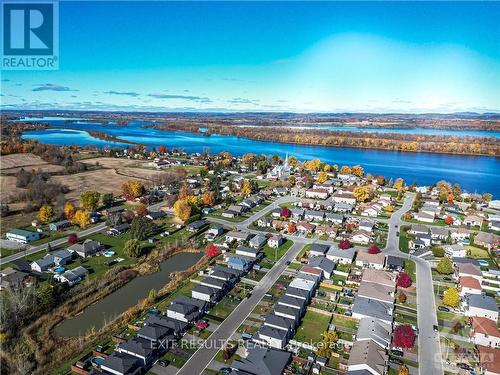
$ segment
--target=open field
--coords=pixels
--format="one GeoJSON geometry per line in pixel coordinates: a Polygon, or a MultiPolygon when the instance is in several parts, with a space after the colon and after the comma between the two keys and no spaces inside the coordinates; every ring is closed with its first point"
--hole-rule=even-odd
{"type": "Polygon", "coordinates": [[[302,323],[297,330],[297,332],[293,339],[297,341],[303,342],[311,344],[315,344],[319,343],[322,339],[323,332],[327,331],[331,316],[322,314],[312,311],[307,311],[303,318],[302,323]]]}
{"type": "Polygon", "coordinates": [[[38,156],[31,154],[23,153],[18,154],[13,154],[2,156],[0,168],[3,172],[6,169],[14,168],[18,167],[31,166],[35,168],[42,165],[47,165],[48,163],[43,160],[38,156]]]}

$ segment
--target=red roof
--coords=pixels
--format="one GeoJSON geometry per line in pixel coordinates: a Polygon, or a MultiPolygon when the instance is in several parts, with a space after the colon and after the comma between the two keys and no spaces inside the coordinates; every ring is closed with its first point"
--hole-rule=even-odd
{"type": "Polygon", "coordinates": [[[489,371],[496,374],[500,374],[500,349],[496,349],[479,345],[477,347],[479,354],[479,359],[480,367],[485,370],[489,371]]]}
{"type": "Polygon", "coordinates": [[[301,269],[301,271],[306,273],[313,274],[320,276],[322,272],[321,270],[314,268],[313,268],[309,266],[303,266],[301,269]]]}
{"type": "Polygon", "coordinates": [[[497,326],[496,322],[490,319],[482,317],[472,317],[472,327],[474,332],[485,334],[490,336],[499,337],[500,337],[500,333],[497,326]]]}
{"type": "Polygon", "coordinates": [[[461,287],[465,287],[467,288],[481,290],[481,285],[477,279],[473,277],[467,276],[461,276],[459,280],[459,284],[461,287]]]}

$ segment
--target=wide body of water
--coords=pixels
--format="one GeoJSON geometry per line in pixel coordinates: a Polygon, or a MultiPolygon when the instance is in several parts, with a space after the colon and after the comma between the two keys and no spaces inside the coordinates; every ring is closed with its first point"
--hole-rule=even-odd
{"type": "MultiPolygon", "coordinates": [[[[500,194],[500,159],[495,157],[403,152],[365,149],[296,145],[273,142],[258,141],[230,136],[215,135],[207,136],[200,134],[164,131],[141,127],[144,123],[138,122],[125,126],[104,125],[93,123],[77,122],[69,124],[64,121],[46,120],[57,129],[24,132],[23,138],[37,140],[41,142],[59,145],[86,145],[127,147],[128,145],[99,140],[89,135],[86,131],[100,131],[114,136],[120,139],[140,143],[152,147],[163,145],[169,148],[183,149],[187,152],[202,152],[207,149],[214,153],[228,151],[235,155],[241,155],[249,152],[259,154],[276,154],[282,157],[287,153],[295,156],[300,160],[319,159],[330,164],[347,165],[361,164],[368,173],[383,175],[388,178],[403,178],[409,183],[415,182],[420,185],[428,185],[444,179],[453,183],[457,181],[466,191],[479,193],[490,192],[497,198],[500,194]],[[79,130],[69,130],[68,127],[79,130]]],[[[483,134],[490,135],[489,131],[483,134]]]]}
{"type": "Polygon", "coordinates": [[[181,253],[173,256],[161,264],[160,271],[149,275],[139,276],[135,278],[124,286],[86,309],[80,314],[64,321],[54,329],[57,335],[64,336],[76,336],[83,335],[90,329],[94,327],[98,329],[115,319],[129,308],[137,304],[138,301],[147,297],[151,289],[156,289],[157,291],[170,281],[170,273],[176,271],[181,271],[186,269],[195,264],[204,254],[203,253],[181,253]]]}

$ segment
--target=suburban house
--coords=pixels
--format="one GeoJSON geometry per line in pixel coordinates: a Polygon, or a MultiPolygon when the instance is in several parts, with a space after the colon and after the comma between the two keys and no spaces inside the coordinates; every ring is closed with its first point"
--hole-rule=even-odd
{"type": "Polygon", "coordinates": [[[317,222],[323,221],[324,217],[324,212],[321,211],[307,210],[305,212],[305,219],[308,221],[319,221],[317,222]]]}
{"type": "Polygon", "coordinates": [[[393,273],[385,271],[381,271],[373,269],[364,269],[361,281],[363,283],[374,283],[390,287],[394,290],[396,287],[395,275],[393,273]]]}
{"type": "Polygon", "coordinates": [[[207,277],[199,282],[199,285],[202,285],[221,290],[222,291],[227,290],[230,286],[230,284],[225,281],[212,277],[207,277]]]}
{"type": "Polygon", "coordinates": [[[490,250],[497,248],[500,246],[500,236],[496,235],[497,234],[483,232],[479,232],[475,237],[474,239],[474,243],[478,245],[486,248],[490,250]]]}
{"type": "Polygon", "coordinates": [[[288,296],[290,295],[282,295],[278,300],[276,304],[285,306],[299,310],[301,316],[303,312],[304,312],[306,304],[306,300],[304,299],[288,296]]]}
{"type": "Polygon", "coordinates": [[[293,208],[289,211],[291,211],[291,218],[296,221],[302,220],[304,216],[305,210],[300,208],[293,208]]]}
{"type": "Polygon", "coordinates": [[[353,261],[356,253],[356,249],[354,248],[353,247],[345,250],[338,249],[338,245],[334,244],[334,245],[330,246],[326,254],[326,258],[338,263],[343,264],[351,264],[353,261]]]}
{"type": "Polygon", "coordinates": [[[284,237],[281,235],[273,235],[269,238],[268,243],[268,245],[272,248],[277,248],[282,245],[285,241],[284,237]]]}
{"type": "Polygon", "coordinates": [[[203,228],[208,225],[206,221],[202,220],[196,220],[186,225],[186,229],[190,232],[192,233],[196,233],[200,231],[203,228]]]}
{"type": "Polygon", "coordinates": [[[146,215],[146,219],[147,218],[151,220],[157,220],[162,218],[167,215],[166,214],[166,213],[162,211],[151,211],[146,215]]]}
{"type": "Polygon", "coordinates": [[[63,249],[50,253],[46,255],[42,258],[35,261],[31,263],[31,270],[39,272],[46,272],[50,267],[54,265],[59,266],[65,265],[71,261],[73,257],[73,253],[67,250],[63,249]]]}
{"type": "Polygon", "coordinates": [[[366,251],[358,251],[355,263],[357,266],[365,268],[372,268],[382,270],[385,265],[386,256],[382,252],[375,254],[370,254],[366,251]]]}
{"type": "Polygon", "coordinates": [[[430,235],[431,234],[419,234],[414,237],[414,238],[410,239],[409,243],[409,247],[412,249],[421,249],[432,246],[431,245],[432,239],[430,235]]]}
{"type": "Polygon", "coordinates": [[[455,270],[455,277],[458,278],[464,277],[466,276],[471,277],[477,279],[480,284],[483,280],[483,275],[481,269],[480,271],[480,267],[470,263],[461,263],[463,264],[458,264],[455,270]]]}
{"type": "Polygon", "coordinates": [[[311,295],[309,291],[293,287],[288,286],[286,290],[285,291],[285,295],[291,297],[301,299],[307,302],[310,299],[311,295]]]}
{"type": "Polygon", "coordinates": [[[284,330],[271,327],[266,325],[262,325],[257,332],[257,334],[253,337],[253,341],[257,342],[270,347],[278,349],[284,349],[288,341],[288,333],[284,330]]]}
{"type": "Polygon", "coordinates": [[[413,235],[427,235],[429,232],[429,230],[427,226],[420,224],[412,224],[410,230],[407,232],[413,235]]]}
{"type": "Polygon", "coordinates": [[[421,209],[420,211],[415,214],[414,213],[414,218],[419,221],[430,223],[433,223],[434,221],[435,216],[426,212],[423,212],[421,209]]]}
{"type": "Polygon", "coordinates": [[[362,318],[359,322],[358,330],[356,334],[356,340],[359,341],[371,340],[383,349],[387,349],[390,345],[392,340],[392,325],[385,323],[378,319],[370,318],[362,318]]]}
{"type": "Polygon", "coordinates": [[[37,232],[33,232],[21,229],[11,229],[13,230],[9,230],[6,234],[6,237],[8,240],[22,243],[26,244],[30,242],[38,240],[41,238],[41,234],[37,232]]]}
{"type": "Polygon", "coordinates": [[[224,230],[222,225],[215,225],[207,230],[205,237],[208,241],[213,241],[217,236],[222,235],[224,230]]]}
{"type": "Polygon", "coordinates": [[[390,286],[369,282],[363,282],[359,286],[357,293],[357,296],[365,297],[369,299],[376,300],[389,303],[393,303],[395,296],[395,288],[390,286]]]}
{"type": "Polygon", "coordinates": [[[307,233],[312,233],[314,230],[316,226],[305,221],[301,221],[297,223],[296,227],[298,232],[307,233]]]}
{"type": "Polygon", "coordinates": [[[356,243],[367,244],[370,242],[372,233],[361,229],[358,229],[358,230],[351,234],[351,241],[356,243]]]}
{"type": "Polygon", "coordinates": [[[352,306],[352,317],[359,319],[366,318],[373,318],[378,319],[387,324],[392,324],[393,316],[393,303],[390,303],[359,296],[356,297],[352,306]]]}
{"type": "Polygon", "coordinates": [[[330,237],[335,237],[337,233],[337,229],[333,227],[322,225],[317,225],[315,233],[321,236],[322,235],[327,235],[330,237]]]}
{"type": "Polygon", "coordinates": [[[231,368],[235,370],[239,373],[246,374],[271,375],[278,375],[282,374],[290,361],[292,357],[292,353],[285,351],[259,347],[260,346],[252,346],[246,349],[246,357],[236,360],[231,364],[231,368]]]}
{"type": "Polygon", "coordinates": [[[255,249],[259,249],[263,247],[267,242],[267,238],[263,235],[261,234],[257,234],[249,241],[249,245],[253,248],[255,249]]]}
{"type": "Polygon", "coordinates": [[[107,234],[117,236],[122,234],[126,232],[130,229],[130,225],[131,224],[125,223],[114,226],[107,231],[107,234]]]}
{"type": "Polygon", "coordinates": [[[295,329],[295,321],[275,314],[271,313],[265,316],[264,325],[272,328],[279,329],[285,331],[290,338],[293,334],[295,329]]]}
{"type": "Polygon", "coordinates": [[[228,267],[234,269],[246,272],[247,271],[252,267],[254,259],[249,257],[244,256],[240,256],[232,254],[232,255],[227,258],[227,263],[228,267]]]}
{"type": "Polygon", "coordinates": [[[132,356],[137,358],[142,361],[142,366],[149,366],[153,361],[155,357],[153,349],[150,341],[142,338],[135,338],[125,342],[119,344],[116,350],[119,353],[124,353],[132,356]]]}
{"type": "Polygon", "coordinates": [[[343,203],[351,205],[355,205],[356,203],[356,199],[353,193],[349,193],[345,192],[347,193],[337,193],[332,195],[332,198],[333,202],[338,203],[343,203]]]}
{"type": "Polygon", "coordinates": [[[333,274],[333,272],[335,268],[335,263],[331,260],[323,256],[319,256],[321,257],[309,257],[308,260],[308,266],[321,271],[321,274],[324,279],[330,279],[333,274]]]}
{"type": "Polygon", "coordinates": [[[481,283],[475,278],[468,276],[463,276],[459,278],[458,288],[459,287],[460,294],[463,298],[466,294],[481,294],[482,292],[481,283]]]}
{"type": "Polygon", "coordinates": [[[28,281],[32,278],[28,272],[20,271],[9,267],[4,269],[0,271],[0,290],[10,289],[11,290],[18,290],[22,289],[26,285],[32,284],[28,281]]]}
{"type": "Polygon", "coordinates": [[[310,247],[309,252],[309,256],[312,257],[317,257],[319,256],[324,257],[331,246],[324,244],[313,243],[310,247]]]}
{"type": "Polygon", "coordinates": [[[59,275],[55,275],[54,278],[55,279],[61,282],[66,282],[70,286],[76,285],[84,279],[88,273],[88,270],[81,266],[79,266],[69,270],[65,271],[63,274],[59,275]]]}
{"type": "Polygon", "coordinates": [[[388,361],[388,356],[383,348],[382,350],[377,344],[370,340],[362,340],[354,343],[350,352],[350,356],[348,362],[348,370],[347,374],[361,374],[384,375],[386,372],[386,368],[388,361]]]}
{"type": "Polygon", "coordinates": [[[470,227],[480,227],[483,219],[480,217],[476,215],[469,215],[464,218],[462,223],[467,226],[470,227]]]}
{"type": "Polygon", "coordinates": [[[186,322],[192,322],[198,319],[205,311],[206,306],[206,302],[198,299],[185,296],[182,295],[175,298],[171,303],[167,310],[167,315],[168,317],[186,322]]]}
{"type": "Polygon", "coordinates": [[[50,231],[61,231],[70,226],[70,222],[67,220],[61,220],[63,221],[54,222],[49,224],[48,226],[50,231]]]}
{"type": "Polygon", "coordinates": [[[311,189],[306,189],[305,194],[306,197],[309,198],[313,198],[324,199],[328,198],[329,194],[329,190],[322,188],[313,189],[315,188],[311,189]]]}
{"type": "Polygon", "coordinates": [[[463,303],[464,315],[472,317],[482,317],[493,320],[494,322],[498,322],[498,308],[495,299],[489,296],[476,294],[470,294],[465,296],[463,303]]]}
{"type": "Polygon", "coordinates": [[[220,296],[221,290],[219,289],[210,287],[203,285],[198,284],[194,287],[193,288],[191,292],[191,296],[196,299],[202,300],[207,302],[212,303],[216,302],[220,296]]]}
{"type": "Polygon", "coordinates": [[[486,347],[487,346],[478,345],[477,350],[479,362],[479,367],[482,375],[500,375],[500,363],[499,356],[500,354],[498,349],[494,348],[486,347]]]}
{"type": "Polygon", "coordinates": [[[325,221],[332,222],[333,224],[337,224],[340,225],[343,223],[344,219],[344,215],[335,213],[326,213],[325,216],[325,221]]]}
{"type": "Polygon", "coordinates": [[[459,258],[463,258],[467,256],[467,250],[463,245],[457,244],[453,244],[455,245],[444,245],[441,247],[445,250],[445,255],[451,258],[455,258],[455,257],[459,258]]]}
{"type": "Polygon", "coordinates": [[[402,258],[395,256],[389,255],[387,258],[386,264],[386,268],[390,271],[397,272],[401,272],[404,268],[404,261],[402,258]]]}
{"type": "Polygon", "coordinates": [[[72,245],[68,247],[68,250],[75,253],[80,257],[84,258],[95,255],[98,252],[102,249],[102,246],[100,242],[95,240],[90,239],[86,239],[83,243],[77,243],[72,245]]]}
{"type": "Polygon", "coordinates": [[[249,241],[251,237],[251,234],[247,232],[229,231],[226,235],[226,242],[233,242],[231,241],[242,242],[249,241]]]}
{"type": "Polygon", "coordinates": [[[139,358],[128,354],[127,353],[113,352],[110,356],[106,357],[100,365],[101,370],[116,375],[137,375],[142,374],[142,364],[139,358]]]}
{"type": "Polygon", "coordinates": [[[236,250],[236,255],[241,255],[246,256],[252,258],[257,258],[257,256],[260,251],[260,250],[255,248],[244,246],[239,246],[236,250]]]}
{"type": "Polygon", "coordinates": [[[496,321],[491,320],[483,317],[471,317],[472,328],[470,334],[475,344],[495,348],[500,348],[500,333],[496,321]]]}

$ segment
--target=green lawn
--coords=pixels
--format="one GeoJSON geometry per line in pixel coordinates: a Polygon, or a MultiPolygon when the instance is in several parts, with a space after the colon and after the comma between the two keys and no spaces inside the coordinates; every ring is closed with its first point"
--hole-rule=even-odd
{"type": "Polygon", "coordinates": [[[483,258],[484,259],[489,259],[489,254],[487,250],[474,246],[470,245],[466,245],[468,246],[465,246],[468,251],[469,254],[467,255],[470,256],[472,258],[479,259],[483,258]]]}
{"type": "Polygon", "coordinates": [[[287,239],[278,249],[272,248],[268,245],[266,244],[262,250],[264,253],[266,258],[276,261],[280,259],[290,248],[293,244],[293,241],[287,239]]]}
{"type": "Polygon", "coordinates": [[[404,268],[405,270],[411,278],[412,280],[412,282],[416,282],[416,266],[414,261],[410,260],[405,260],[404,263],[404,268]]]}
{"type": "Polygon", "coordinates": [[[357,329],[358,327],[358,323],[356,320],[352,320],[338,316],[333,316],[332,320],[332,324],[336,324],[335,325],[353,329],[357,329]]]}
{"type": "Polygon", "coordinates": [[[407,253],[409,252],[409,237],[403,227],[400,231],[399,242],[399,248],[402,252],[407,253]]]}
{"type": "Polygon", "coordinates": [[[330,322],[330,316],[311,311],[307,311],[303,318],[301,325],[298,327],[297,332],[294,337],[294,340],[301,342],[312,343],[312,344],[321,342],[323,332],[327,330],[330,322]]]}

